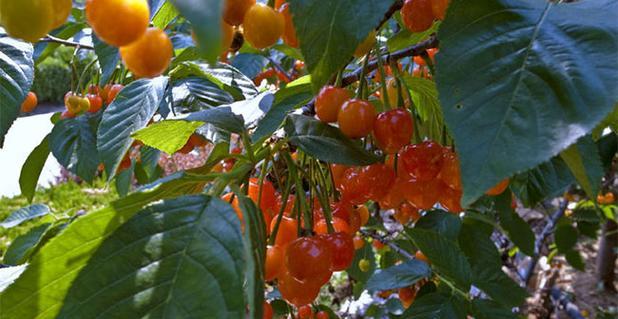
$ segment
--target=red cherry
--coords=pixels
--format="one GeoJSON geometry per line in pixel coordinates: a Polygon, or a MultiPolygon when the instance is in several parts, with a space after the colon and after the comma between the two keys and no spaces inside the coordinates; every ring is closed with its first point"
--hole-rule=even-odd
{"type": "Polygon", "coordinates": [[[347,100],[351,98],[351,93],[348,89],[331,86],[325,86],[320,91],[315,102],[316,114],[321,121],[328,123],[336,122],[342,106],[347,100]]]}
{"type": "Polygon", "coordinates": [[[321,284],[311,280],[301,281],[292,276],[289,272],[285,272],[278,280],[278,286],[282,297],[288,302],[296,306],[303,306],[312,303],[318,295],[321,287],[321,284]]]}
{"type": "Polygon", "coordinates": [[[408,145],[399,152],[399,160],[402,161],[404,167],[407,172],[421,182],[426,182],[432,180],[437,176],[441,169],[443,153],[444,152],[442,146],[437,143],[430,141],[426,141],[419,144],[408,145]]]}
{"type": "MultiPolygon", "coordinates": [[[[298,228],[298,224],[297,220],[286,216],[283,216],[281,221],[276,235],[275,244],[283,248],[287,247],[288,244],[297,239],[298,228]]],[[[270,231],[273,235],[275,226],[277,222],[276,216],[272,221],[270,225],[270,231]]]]}
{"type": "Polygon", "coordinates": [[[332,253],[332,271],[342,271],[346,269],[351,265],[354,258],[355,249],[353,239],[350,234],[342,232],[338,232],[330,234],[323,235],[325,241],[330,245],[332,253]]]}
{"type": "MultiPolygon", "coordinates": [[[[342,219],[337,217],[333,217],[332,222],[333,227],[336,233],[337,232],[351,233],[350,227],[348,223],[342,219]]],[[[314,226],[314,231],[318,234],[327,234],[328,232],[327,224],[325,219],[319,219],[314,226]]]]}
{"type": "Polygon", "coordinates": [[[273,317],[273,310],[271,305],[265,301],[263,305],[263,319],[272,319],[273,317]]]}
{"type": "Polygon", "coordinates": [[[298,318],[301,319],[310,319],[313,314],[313,311],[310,305],[305,305],[298,308],[298,318]]]}
{"type": "Polygon", "coordinates": [[[345,102],[342,106],[338,114],[338,119],[337,119],[341,132],[348,137],[354,139],[365,137],[372,132],[376,115],[374,106],[370,102],[358,99],[352,99],[345,102]]]}
{"type": "Polygon", "coordinates": [[[443,158],[441,170],[439,174],[438,178],[451,188],[458,190],[462,189],[459,158],[458,160],[457,154],[449,150],[443,154],[443,158]]]}
{"type": "Polygon", "coordinates": [[[279,246],[268,246],[267,248],[265,264],[265,280],[268,281],[274,280],[277,277],[284,271],[284,250],[279,246]]]}
{"type": "Polygon", "coordinates": [[[400,108],[380,113],[376,118],[374,124],[374,135],[378,143],[378,146],[387,154],[395,154],[403,147],[409,143],[413,135],[414,129],[412,118],[409,112],[404,109],[400,108]]]}
{"type": "Polygon", "coordinates": [[[323,278],[327,273],[330,277],[331,270],[330,267],[332,263],[332,252],[329,245],[317,237],[303,237],[297,239],[288,245],[286,252],[285,263],[287,269],[292,276],[301,281],[317,278],[323,278]]]}

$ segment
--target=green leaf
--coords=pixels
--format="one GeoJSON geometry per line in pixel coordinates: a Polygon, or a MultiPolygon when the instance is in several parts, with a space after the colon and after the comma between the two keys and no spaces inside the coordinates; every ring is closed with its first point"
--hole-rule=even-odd
{"type": "Polygon", "coordinates": [[[0,227],[7,228],[11,228],[29,220],[43,216],[49,214],[50,210],[48,206],[41,204],[36,204],[21,208],[13,212],[5,219],[0,223],[0,227]]]}
{"type": "Polygon", "coordinates": [[[49,140],[49,135],[47,135],[35,149],[29,155],[22,167],[19,180],[20,188],[22,195],[26,197],[29,202],[32,202],[41,172],[50,153],[49,140]]]}
{"type": "Polygon", "coordinates": [[[583,259],[581,255],[578,251],[574,250],[570,250],[564,254],[567,261],[572,267],[580,271],[585,271],[585,264],[583,259]]]}
{"type": "Polygon", "coordinates": [[[111,46],[107,44],[101,40],[93,33],[92,39],[94,46],[94,51],[97,56],[98,60],[101,70],[101,76],[99,82],[100,86],[101,85],[107,84],[110,80],[120,60],[120,56],[118,48],[111,46]]]}
{"type": "Polygon", "coordinates": [[[370,32],[376,28],[394,1],[390,0],[349,0],[327,1],[291,0],[289,2],[301,50],[316,89],[324,85],[331,77],[348,63],[359,44],[367,37],[370,32]]]}
{"type": "Polygon", "coordinates": [[[565,162],[558,156],[553,158],[549,161],[541,164],[535,168],[523,173],[517,175],[511,179],[510,188],[515,194],[518,199],[527,207],[533,207],[546,198],[553,198],[563,194],[566,189],[576,181],[565,162]]]}
{"type": "MultiPolygon", "coordinates": [[[[174,106],[177,110],[180,107],[184,107],[188,108],[188,111],[196,111],[225,104],[229,104],[234,102],[234,97],[228,92],[222,89],[216,84],[206,78],[196,77],[187,77],[174,82],[173,92],[174,106]]],[[[181,108],[180,111],[184,112],[185,110],[181,108]]]]}
{"type": "Polygon", "coordinates": [[[416,283],[420,280],[431,277],[431,268],[424,262],[416,260],[412,260],[384,269],[376,271],[367,282],[365,288],[370,291],[382,291],[401,288],[408,287],[416,283]]]}
{"type": "Polygon", "coordinates": [[[4,142],[4,138],[12,124],[18,116],[20,111],[20,107],[32,85],[34,74],[34,63],[32,58],[33,50],[31,45],[6,36],[0,36],[0,150],[3,146],[4,142]]]}
{"type": "Polygon", "coordinates": [[[25,263],[28,259],[38,243],[43,237],[47,230],[51,227],[52,223],[45,223],[31,229],[26,233],[15,238],[7,249],[3,257],[3,263],[9,265],[17,265],[25,263]]]}
{"type": "Polygon", "coordinates": [[[211,124],[216,127],[232,133],[240,133],[245,130],[243,117],[234,113],[230,107],[220,107],[192,113],[183,120],[188,121],[198,121],[211,124]]]}
{"type": "Polygon", "coordinates": [[[424,136],[428,136],[439,141],[443,139],[444,128],[444,121],[442,111],[438,97],[438,93],[435,82],[427,79],[414,77],[406,73],[402,78],[405,85],[410,92],[410,95],[418,113],[421,119],[420,123],[417,122],[420,133],[424,136]]]}
{"type": "Polygon", "coordinates": [[[30,262],[27,270],[17,279],[15,283],[4,291],[0,300],[3,318],[33,318],[41,314],[40,318],[56,318],[71,285],[103,242],[110,235],[144,206],[154,201],[203,191],[203,181],[183,172],[168,177],[156,184],[114,202],[107,208],[87,214],[75,220],[66,229],[43,246],[30,262]]]}
{"type": "Polygon", "coordinates": [[[425,319],[466,319],[466,311],[462,302],[453,295],[449,296],[441,293],[429,293],[415,300],[411,307],[403,313],[404,318],[425,319]]]}
{"type": "Polygon", "coordinates": [[[379,160],[378,157],[364,150],[360,144],[351,140],[342,134],[340,130],[336,128],[311,117],[293,114],[288,116],[285,125],[285,132],[290,142],[300,148],[305,152],[318,159],[326,162],[350,165],[369,165],[379,160]]]}
{"type": "Polygon", "coordinates": [[[470,264],[463,253],[458,246],[457,243],[446,238],[436,231],[417,228],[413,228],[407,232],[414,243],[428,258],[435,269],[443,276],[452,281],[463,291],[468,291],[470,286],[472,274],[470,264]]]}
{"type": "Polygon", "coordinates": [[[466,255],[472,267],[472,283],[501,305],[509,307],[515,307],[523,304],[527,296],[527,292],[502,271],[502,266],[501,257],[495,245],[490,238],[494,228],[486,224],[469,218],[464,219],[459,239],[459,243],[462,250],[466,255]]]}
{"type": "Polygon", "coordinates": [[[260,318],[263,316],[264,288],[264,267],[266,255],[266,226],[264,222],[262,214],[253,201],[246,196],[239,192],[235,192],[238,197],[239,205],[243,213],[245,225],[244,226],[244,236],[245,258],[247,262],[246,272],[247,288],[247,292],[249,307],[249,318],[260,318]]]}
{"type": "Polygon", "coordinates": [[[133,178],[135,167],[135,163],[132,162],[130,167],[118,173],[115,178],[115,182],[116,190],[120,198],[125,197],[130,193],[133,184],[133,178]]]}
{"type": "Polygon", "coordinates": [[[181,14],[191,23],[192,28],[196,35],[198,42],[202,44],[200,49],[209,62],[215,62],[217,58],[224,50],[222,46],[221,18],[223,10],[223,1],[217,0],[171,0],[181,14]]]}
{"type": "Polygon", "coordinates": [[[165,29],[179,14],[179,13],[170,1],[165,1],[156,13],[152,19],[152,22],[154,26],[161,29],[165,29]]]}
{"type": "Polygon", "coordinates": [[[247,77],[252,79],[256,77],[269,63],[268,59],[263,56],[259,54],[247,53],[240,53],[233,58],[232,65],[236,68],[247,77]]]}
{"type": "Polygon", "coordinates": [[[49,146],[53,155],[58,161],[62,165],[70,171],[89,183],[92,182],[97,172],[100,162],[99,157],[99,153],[96,147],[96,123],[93,123],[94,119],[92,119],[87,116],[79,116],[79,117],[63,120],[55,124],[49,136],[49,146]]]}
{"type": "Polygon", "coordinates": [[[560,154],[561,157],[568,166],[582,188],[590,198],[595,198],[599,190],[602,178],[604,174],[601,160],[599,156],[598,149],[591,136],[585,136],[578,140],[578,142],[572,145],[560,154]]]}
{"type": "Polygon", "coordinates": [[[413,33],[404,27],[396,34],[387,41],[387,45],[389,52],[393,53],[392,52],[404,49],[408,47],[416,44],[429,38],[430,35],[437,32],[440,25],[440,21],[436,21],[430,28],[422,32],[413,33]]]}
{"type": "Polygon", "coordinates": [[[164,92],[169,80],[165,76],[153,79],[142,79],[131,83],[121,90],[116,98],[108,107],[104,112],[97,134],[97,145],[101,159],[104,164],[108,176],[113,177],[123,157],[129,148],[133,141],[131,134],[146,126],[156,111],[163,97],[164,92]]]}
{"type": "Polygon", "coordinates": [[[576,228],[572,225],[569,219],[563,217],[559,220],[558,224],[554,233],[554,238],[556,246],[559,252],[565,253],[573,249],[577,243],[578,236],[578,232],[576,228]]]}
{"type": "Polygon", "coordinates": [[[209,80],[222,90],[226,91],[232,95],[235,100],[244,100],[255,96],[259,93],[252,80],[248,78],[235,68],[227,64],[219,63],[212,65],[201,62],[188,61],[181,63],[169,73],[174,81],[189,77],[199,77],[209,80]]]}
{"type": "Polygon", "coordinates": [[[450,5],[447,16],[439,30],[440,52],[436,55],[438,88],[445,118],[460,155],[464,191],[462,203],[467,206],[483,195],[485,191],[505,178],[534,167],[550,159],[587,134],[613,110],[618,94],[618,73],[607,65],[613,65],[618,48],[617,29],[614,12],[618,9],[618,3],[614,1],[602,1],[563,3],[541,1],[483,0],[473,3],[463,0],[453,0],[450,5]]]}
{"type": "Polygon", "coordinates": [[[169,200],[149,207],[138,213],[108,236],[94,253],[86,265],[72,283],[58,316],[69,318],[113,318],[130,316],[136,314],[160,318],[177,318],[187,316],[227,318],[244,318],[245,308],[243,295],[244,263],[242,237],[238,220],[232,207],[223,201],[207,196],[191,196],[169,200]]]}
{"type": "Polygon", "coordinates": [[[598,151],[604,170],[609,171],[611,168],[615,154],[618,152],[618,136],[616,133],[613,133],[605,135],[596,141],[596,144],[598,148],[598,151]]]}
{"type": "Polygon", "coordinates": [[[500,305],[490,300],[474,299],[472,302],[472,313],[476,319],[517,319],[518,317],[509,309],[501,307],[500,305]]]}
{"type": "Polygon", "coordinates": [[[432,210],[422,217],[415,223],[415,227],[434,231],[452,241],[456,241],[460,231],[461,227],[461,222],[459,218],[451,213],[446,212],[441,210],[432,210]]]}
{"type": "Polygon", "coordinates": [[[271,108],[266,113],[263,118],[259,120],[257,127],[252,136],[253,141],[258,141],[263,138],[267,137],[274,133],[282,124],[286,118],[287,114],[309,102],[312,99],[313,95],[310,83],[294,86],[289,86],[278,91],[275,95],[275,99],[271,108]]]}
{"type": "Polygon", "coordinates": [[[535,236],[529,224],[524,221],[513,209],[511,206],[512,200],[512,196],[509,191],[505,191],[500,195],[495,197],[496,210],[498,214],[500,225],[505,231],[512,242],[524,253],[529,256],[533,256],[534,254],[535,236]]]}
{"type": "Polygon", "coordinates": [[[156,122],[132,134],[132,137],[143,142],[143,143],[147,145],[165,152],[168,154],[172,154],[181,149],[186,144],[190,137],[196,130],[198,128],[204,124],[203,122],[196,122],[173,120],[166,120],[164,121],[156,122]]]}

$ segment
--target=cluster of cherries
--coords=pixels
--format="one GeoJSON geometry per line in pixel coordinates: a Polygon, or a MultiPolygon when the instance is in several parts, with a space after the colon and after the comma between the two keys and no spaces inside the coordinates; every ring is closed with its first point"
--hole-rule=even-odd
{"type": "Polygon", "coordinates": [[[434,20],[443,20],[445,16],[446,10],[449,4],[449,0],[406,0],[401,10],[401,17],[406,28],[412,32],[422,32],[428,30],[433,24],[434,20]]]}
{"type": "Polygon", "coordinates": [[[109,105],[116,97],[123,87],[123,85],[117,84],[108,84],[102,87],[91,85],[88,89],[88,94],[84,95],[71,91],[67,92],[64,97],[65,110],[60,117],[64,119],[69,118],[73,118],[79,115],[87,112],[90,113],[96,113],[101,109],[103,105],[109,105]]]}

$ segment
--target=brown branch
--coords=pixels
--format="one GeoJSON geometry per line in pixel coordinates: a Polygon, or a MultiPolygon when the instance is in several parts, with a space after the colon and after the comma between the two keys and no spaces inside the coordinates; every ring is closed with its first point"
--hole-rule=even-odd
{"type": "Polygon", "coordinates": [[[378,30],[398,11],[403,7],[404,1],[402,0],[398,0],[393,3],[393,4],[388,10],[385,14],[383,18],[380,22],[376,30],[378,30]]]}
{"type": "Polygon", "coordinates": [[[67,46],[79,48],[83,49],[94,50],[94,46],[83,44],[76,42],[71,41],[58,38],[51,35],[47,35],[47,36],[39,40],[39,42],[45,42],[61,44],[67,46]]]}

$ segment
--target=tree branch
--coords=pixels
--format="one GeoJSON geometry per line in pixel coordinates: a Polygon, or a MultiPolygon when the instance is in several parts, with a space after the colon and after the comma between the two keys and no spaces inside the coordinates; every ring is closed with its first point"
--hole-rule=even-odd
{"type": "Polygon", "coordinates": [[[39,42],[45,42],[61,44],[67,46],[79,48],[83,49],[94,50],[93,46],[71,41],[58,38],[51,35],[47,35],[46,37],[40,39],[39,42]]]}

